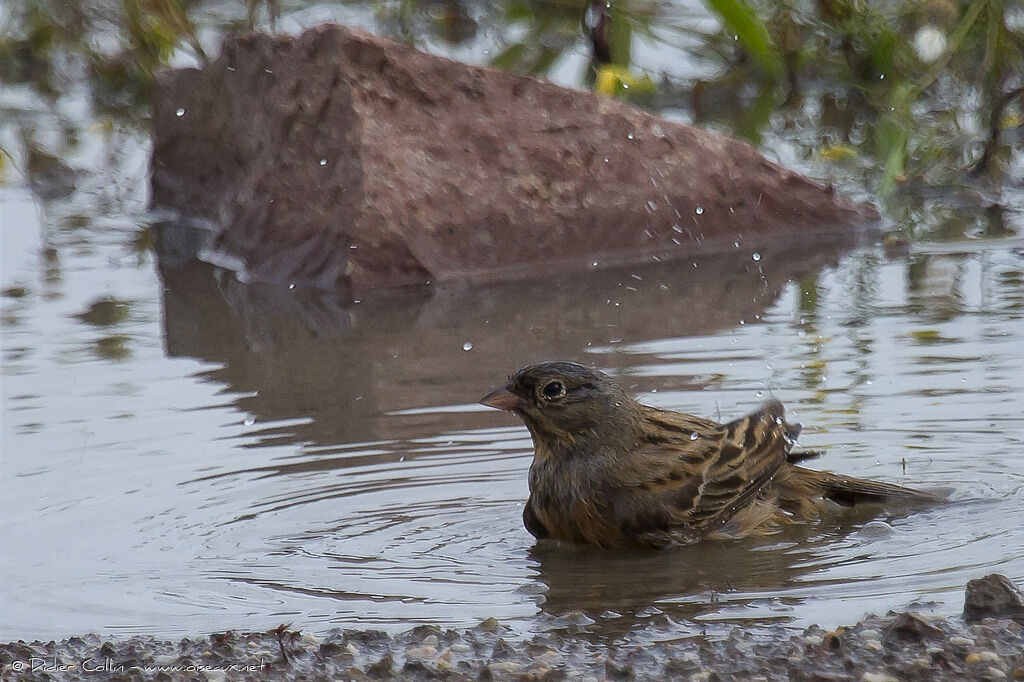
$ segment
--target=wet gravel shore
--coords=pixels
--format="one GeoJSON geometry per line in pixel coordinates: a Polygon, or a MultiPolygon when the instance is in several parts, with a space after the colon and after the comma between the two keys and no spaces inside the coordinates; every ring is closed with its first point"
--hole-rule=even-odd
{"type": "Polygon", "coordinates": [[[650,631],[635,631],[615,643],[603,644],[573,634],[545,633],[523,641],[493,618],[461,631],[425,625],[394,636],[380,631],[334,631],[321,638],[285,628],[262,633],[228,633],[171,641],[139,636],[112,640],[92,634],[56,642],[0,643],[0,679],[13,681],[60,680],[379,680],[588,680],[661,679],[706,680],[856,680],[866,682],[909,680],[1024,680],[1024,617],[1010,609],[1010,617],[983,617],[1008,613],[1006,603],[993,604],[988,592],[973,600],[969,589],[966,609],[973,619],[929,617],[907,612],[868,617],[854,625],[830,631],[814,626],[796,635],[780,626],[747,629],[738,627],[722,639],[697,636],[674,639],[665,628],[652,625],[650,631]]]}

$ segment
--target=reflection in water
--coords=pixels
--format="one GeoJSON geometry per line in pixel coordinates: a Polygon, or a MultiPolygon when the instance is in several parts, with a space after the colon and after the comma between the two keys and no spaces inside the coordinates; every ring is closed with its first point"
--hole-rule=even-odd
{"type": "Polygon", "coordinates": [[[1009,344],[1020,343],[1020,257],[1004,249],[992,256],[921,252],[892,263],[871,249],[848,254],[838,245],[831,254],[812,253],[796,247],[744,252],[594,271],[582,276],[550,275],[502,285],[394,293],[352,302],[325,293],[240,285],[227,273],[165,257],[162,267],[167,353],[212,362],[200,377],[221,387],[237,409],[248,416],[242,446],[253,454],[213,462],[178,483],[220,516],[202,573],[256,604],[280,602],[312,627],[345,624],[397,626],[421,622],[464,623],[495,614],[521,630],[561,627],[603,638],[622,636],[640,623],[654,623],[674,636],[736,624],[833,622],[957,590],[978,565],[1014,572],[1017,558],[1004,550],[1016,530],[951,523],[950,518],[985,518],[1024,496],[1024,472],[1005,461],[1023,439],[1016,379],[1023,370],[1009,344]],[[819,466],[935,489],[954,487],[953,504],[923,511],[842,510],[828,523],[792,528],[766,541],[711,543],[660,552],[613,553],[534,542],[520,526],[530,439],[514,419],[474,407],[480,395],[511,370],[528,362],[557,357],[588,360],[617,373],[645,402],[728,417],[776,392],[806,425],[805,445],[828,449],[819,466]],[[965,448],[974,453],[969,477],[960,461],[965,448]],[[993,433],[1007,434],[1003,449],[992,446],[993,433]],[[1003,331],[978,335],[979,325],[1003,331]]]}
{"type": "Polygon", "coordinates": [[[0,531],[22,561],[4,567],[12,635],[56,636],[91,629],[179,634],[233,628],[267,628],[290,620],[313,632],[339,626],[403,629],[417,623],[468,624],[494,615],[520,633],[555,628],[604,639],[630,635],[647,622],[666,638],[772,622],[834,625],[921,599],[954,613],[966,579],[996,570],[1020,580],[1024,467],[1024,356],[1024,257],[1019,240],[921,246],[893,261],[872,247],[815,254],[796,247],[747,251],[564,276],[553,274],[502,285],[417,291],[342,302],[328,294],[240,285],[227,273],[162,255],[163,310],[130,286],[106,293],[84,288],[49,321],[33,293],[2,299],[11,316],[4,380],[9,401],[3,486],[16,514],[0,522],[0,531]],[[615,554],[535,542],[521,526],[532,444],[516,418],[475,405],[480,396],[518,366],[550,357],[582,360],[612,371],[644,402],[724,419],[745,412],[772,392],[805,427],[802,445],[827,451],[815,466],[931,489],[952,489],[951,504],[910,512],[843,511],[833,522],[789,529],[769,539],[656,552],[615,554]],[[55,374],[24,329],[58,328],[49,341],[63,369],[55,374]]]}
{"type": "MultiPolygon", "coordinates": [[[[224,364],[208,376],[245,395],[237,404],[260,421],[303,418],[307,423],[293,427],[294,443],[333,444],[416,434],[436,419],[428,413],[410,421],[411,432],[396,431],[393,419],[382,431],[380,416],[399,411],[455,404],[475,404],[485,389],[520,366],[545,359],[578,359],[590,349],[613,348],[660,336],[694,336],[732,327],[742,321],[756,321],[777,299],[786,283],[813,275],[849,249],[850,237],[827,244],[792,244],[756,249],[738,247],[735,252],[628,267],[598,268],[582,277],[543,270],[528,279],[484,287],[470,285],[369,296],[356,302],[340,300],[332,293],[239,284],[231,275],[192,261],[162,266],[167,352],[224,364]]],[[[605,363],[627,370],[634,360],[611,351],[605,363]]]]}

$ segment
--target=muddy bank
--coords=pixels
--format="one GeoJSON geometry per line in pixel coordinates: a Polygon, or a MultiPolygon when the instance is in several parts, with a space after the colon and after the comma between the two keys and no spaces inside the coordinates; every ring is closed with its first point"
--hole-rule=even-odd
{"type": "Polygon", "coordinates": [[[779,237],[825,235],[878,219],[878,212],[765,159],[749,144],[656,117],[622,103],[528,78],[424,54],[388,40],[342,26],[324,24],[297,37],[256,34],[227,38],[220,57],[206,68],[169,71],[160,76],[154,97],[153,206],[174,209],[187,224],[207,226],[210,236],[200,247],[205,259],[240,271],[253,280],[348,291],[469,279],[507,279],[522,275],[524,266],[557,265],[556,271],[587,268],[594,259],[635,260],[656,252],[685,258],[738,243],[762,245],[779,237]]]}
{"type": "Polygon", "coordinates": [[[70,680],[268,679],[303,680],[359,679],[532,680],[587,679],[676,679],[857,680],[879,682],[901,680],[1024,679],[1024,626],[1019,618],[977,617],[1019,608],[1010,582],[989,577],[966,594],[969,619],[922,616],[910,611],[867,617],[855,625],[828,631],[814,625],[798,635],[779,625],[755,628],[735,627],[727,637],[714,639],[703,636],[678,637],[678,627],[664,614],[654,616],[648,624],[611,643],[580,635],[588,620],[580,613],[563,616],[551,631],[522,640],[494,618],[462,631],[424,625],[394,636],[381,631],[335,630],[322,637],[283,627],[264,633],[224,633],[172,641],[143,637],[110,639],[91,634],[58,642],[0,644],[0,663],[5,681],[70,680]]]}

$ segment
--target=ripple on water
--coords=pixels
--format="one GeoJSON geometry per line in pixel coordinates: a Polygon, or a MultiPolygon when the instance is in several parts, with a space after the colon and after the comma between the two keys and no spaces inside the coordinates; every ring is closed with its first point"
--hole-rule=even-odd
{"type": "MultiPolygon", "coordinates": [[[[465,625],[495,615],[522,633],[551,627],[600,637],[622,635],[641,622],[659,622],[668,636],[769,623],[832,625],[917,602],[945,614],[958,611],[964,582],[983,573],[1024,577],[1024,331],[1019,311],[1004,305],[1018,294],[1014,280],[1000,277],[1016,256],[991,252],[985,270],[968,256],[940,254],[939,259],[961,259],[970,276],[911,290],[905,262],[877,260],[857,251],[813,281],[779,286],[779,296],[731,311],[726,297],[702,325],[674,316],[677,298],[660,307],[609,311],[604,293],[587,299],[584,291],[617,284],[615,276],[577,289],[563,283],[526,294],[521,287],[494,290],[469,299],[363,304],[346,325],[306,330],[294,314],[254,304],[227,309],[219,287],[183,304],[172,286],[165,302],[169,356],[161,353],[141,296],[131,299],[132,354],[123,359],[62,355],[66,349],[55,340],[64,382],[88,382],[75,396],[54,403],[39,351],[19,365],[6,414],[15,426],[4,435],[38,454],[4,461],[22,487],[12,493],[21,526],[3,526],[24,562],[7,570],[6,581],[20,594],[10,612],[42,637],[105,627],[127,633],[163,629],[174,634],[295,622],[305,629],[364,626],[404,629],[419,623],[465,625]],[[728,420],[774,395],[805,428],[800,444],[828,452],[810,465],[949,493],[949,501],[926,509],[842,510],[828,523],[789,528],[773,538],[659,551],[618,552],[535,543],[521,526],[531,452],[528,432],[513,418],[473,402],[529,360],[560,357],[586,360],[618,374],[628,389],[659,406],[728,420]],[[497,311],[523,310],[523,328],[497,311]],[[574,303],[555,300],[561,286],[574,303]]],[[[64,313],[60,323],[95,331],[64,313]]],[[[760,263],[770,275],[773,259],[766,250],[760,263]]],[[[664,270],[641,281],[670,281],[664,270]]],[[[331,308],[316,307],[318,325],[331,308]]]]}

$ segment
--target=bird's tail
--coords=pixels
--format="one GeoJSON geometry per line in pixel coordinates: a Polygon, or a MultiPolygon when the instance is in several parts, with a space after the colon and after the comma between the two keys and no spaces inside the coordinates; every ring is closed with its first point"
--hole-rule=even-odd
{"type": "Polygon", "coordinates": [[[863,502],[916,501],[920,502],[937,501],[939,497],[931,493],[890,483],[807,469],[797,466],[790,466],[776,478],[781,497],[787,497],[786,492],[792,490],[796,495],[816,494],[844,506],[851,506],[863,502]]]}

